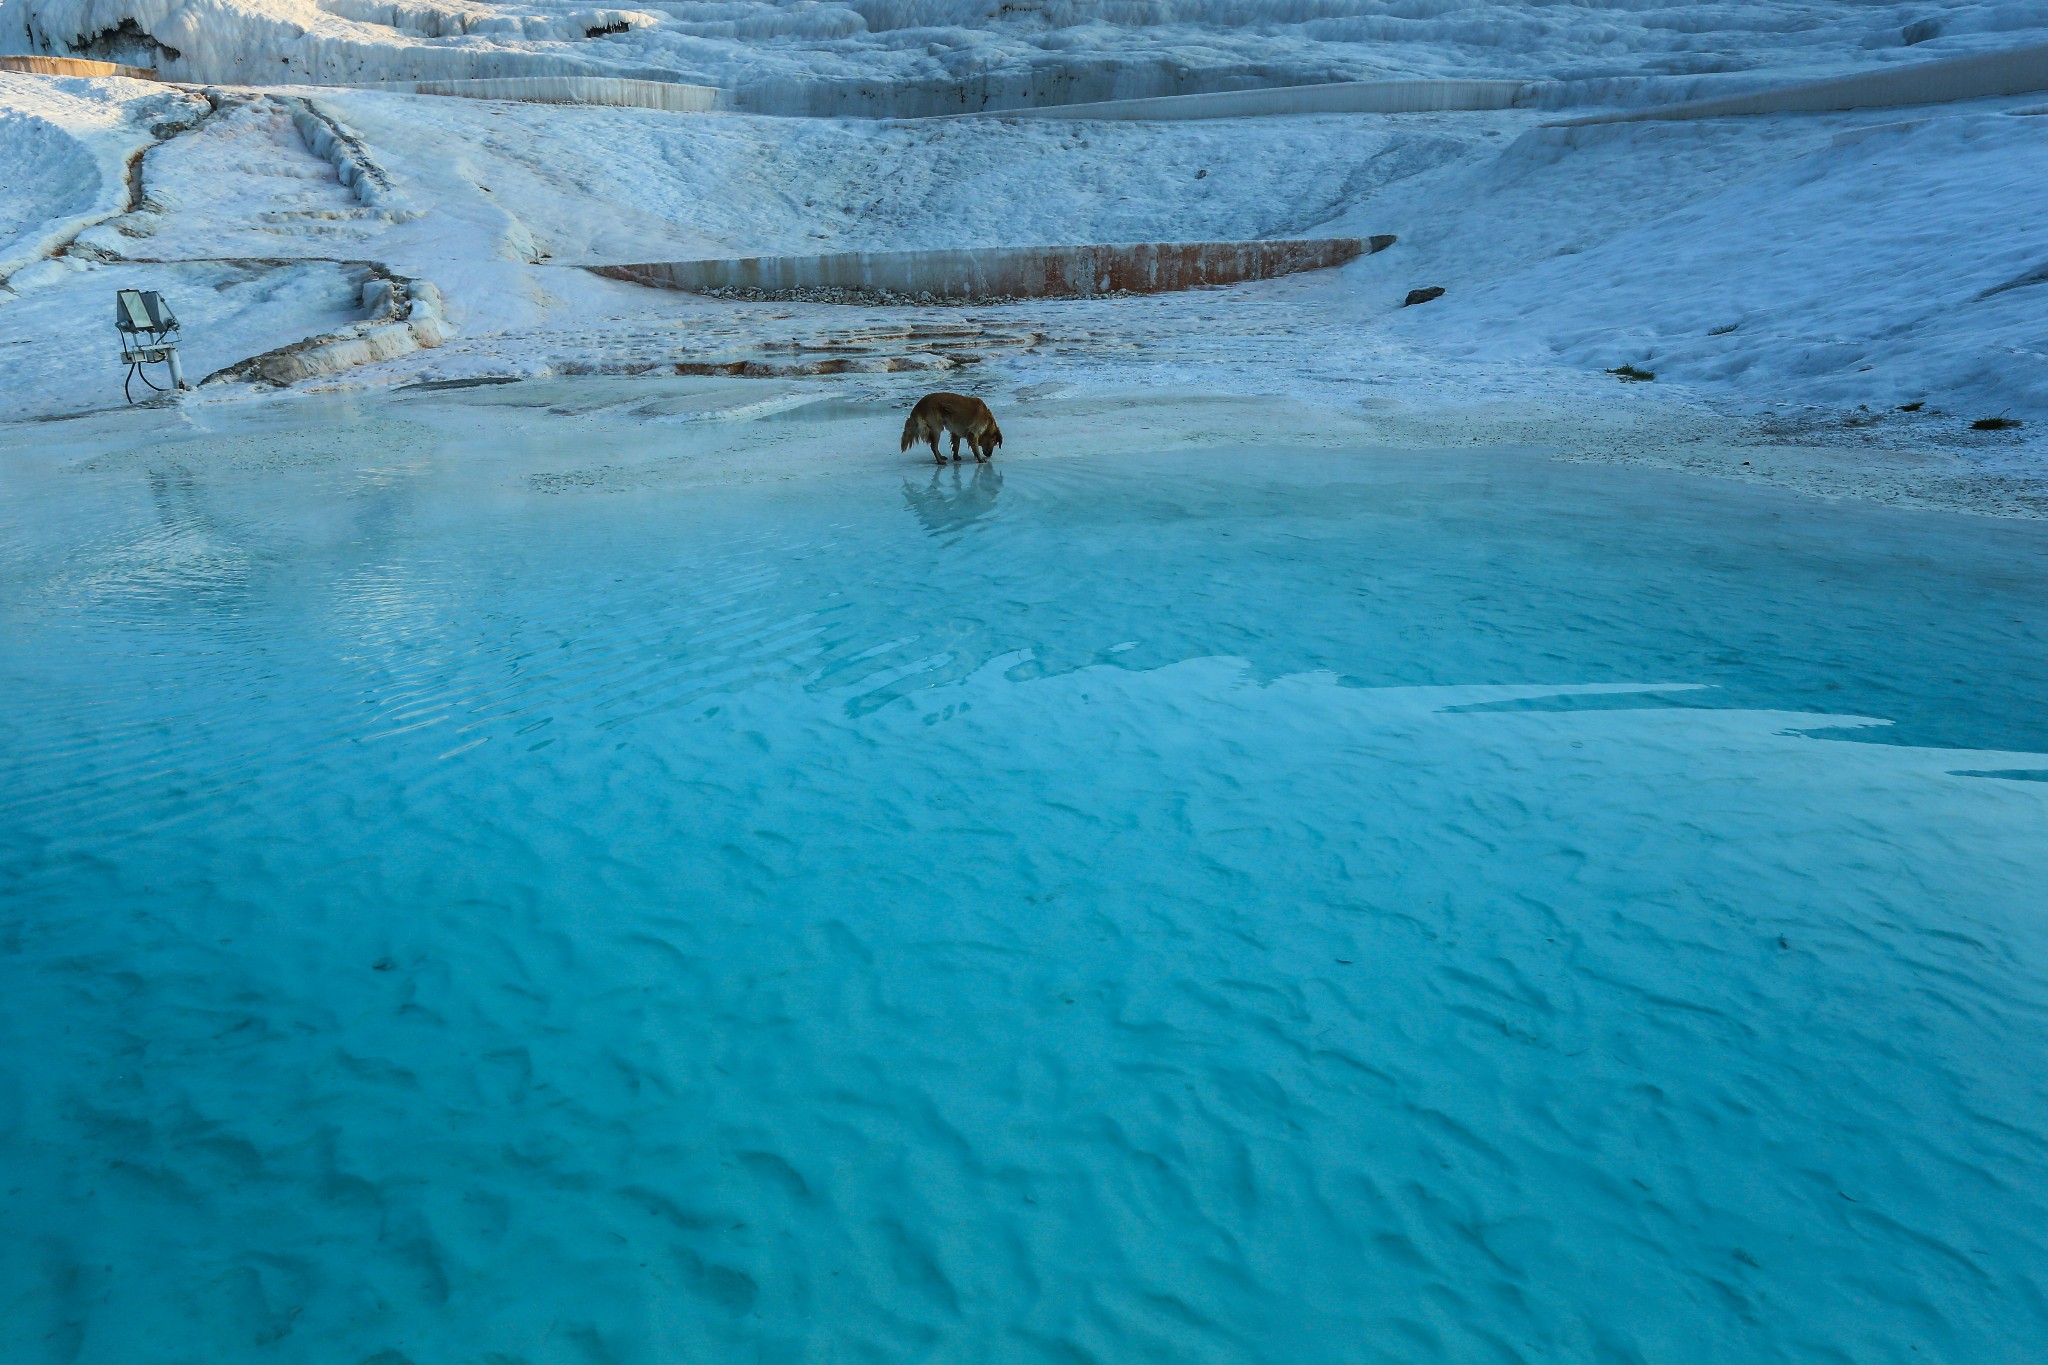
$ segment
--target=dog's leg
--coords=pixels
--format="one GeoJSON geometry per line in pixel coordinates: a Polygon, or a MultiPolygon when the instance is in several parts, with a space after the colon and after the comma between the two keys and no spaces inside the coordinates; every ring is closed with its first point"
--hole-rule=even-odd
{"type": "Polygon", "coordinates": [[[941,464],[945,463],[944,456],[940,453],[938,431],[934,428],[928,428],[925,434],[936,463],[941,464]]]}

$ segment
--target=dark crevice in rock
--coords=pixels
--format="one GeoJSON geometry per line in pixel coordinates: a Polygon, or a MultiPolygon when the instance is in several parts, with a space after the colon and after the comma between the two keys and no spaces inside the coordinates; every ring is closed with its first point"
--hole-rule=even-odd
{"type": "Polygon", "coordinates": [[[76,56],[142,67],[154,67],[161,60],[176,61],[182,57],[181,51],[163,44],[140,27],[136,20],[126,17],[116,26],[102,30],[86,39],[68,43],[70,50],[76,56]]]}

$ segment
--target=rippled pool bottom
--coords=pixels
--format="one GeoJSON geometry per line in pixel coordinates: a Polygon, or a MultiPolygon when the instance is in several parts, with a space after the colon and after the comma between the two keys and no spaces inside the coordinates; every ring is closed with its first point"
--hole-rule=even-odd
{"type": "Polygon", "coordinates": [[[51,478],[8,511],[0,628],[0,1189],[0,1358],[38,1362],[1125,1361],[2022,1361],[2044,1335],[2048,777],[2047,538],[2035,528],[1826,506],[1693,481],[1559,466],[1528,456],[1233,451],[579,498],[476,485],[437,466],[236,479],[178,470],[51,478]]]}

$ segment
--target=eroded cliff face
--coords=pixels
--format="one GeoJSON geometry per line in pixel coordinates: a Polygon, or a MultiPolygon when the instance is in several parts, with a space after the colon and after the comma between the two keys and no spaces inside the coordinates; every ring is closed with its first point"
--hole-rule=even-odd
{"type": "Polygon", "coordinates": [[[1,8],[0,47],[119,62],[153,69],[167,78],[243,82],[311,81],[334,82],[610,72],[607,64],[569,55],[567,49],[594,39],[616,37],[659,20],[654,14],[615,10],[538,11],[524,7],[475,4],[370,4],[360,0],[11,0],[1,8]]]}
{"type": "Polygon", "coordinates": [[[729,91],[733,107],[775,114],[914,116],[1377,78],[1474,77],[1650,87],[1659,99],[1727,93],[1759,78],[1801,77],[2008,46],[2043,27],[2040,15],[1985,0],[1937,0],[1915,7],[1909,23],[1842,0],[1791,0],[1766,6],[1580,8],[1496,0],[1317,0],[1313,3],[1176,0],[1098,4],[972,0],[754,0],[668,11],[482,3],[476,0],[0,0],[0,50],[98,58],[152,68],[173,79],[324,82],[602,75],[703,82],[729,91]]]}

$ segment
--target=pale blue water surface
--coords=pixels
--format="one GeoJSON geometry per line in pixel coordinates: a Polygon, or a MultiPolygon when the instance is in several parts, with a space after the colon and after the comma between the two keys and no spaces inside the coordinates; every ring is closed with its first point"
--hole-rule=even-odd
{"type": "Polygon", "coordinates": [[[2048,542],[2040,526],[1822,503],[1677,476],[1559,465],[1531,453],[1241,450],[845,471],[782,482],[599,494],[380,452],[289,470],[221,469],[181,456],[21,467],[0,513],[0,1358],[10,1362],[743,1362],[2038,1361],[2048,1329],[2048,542]]]}

